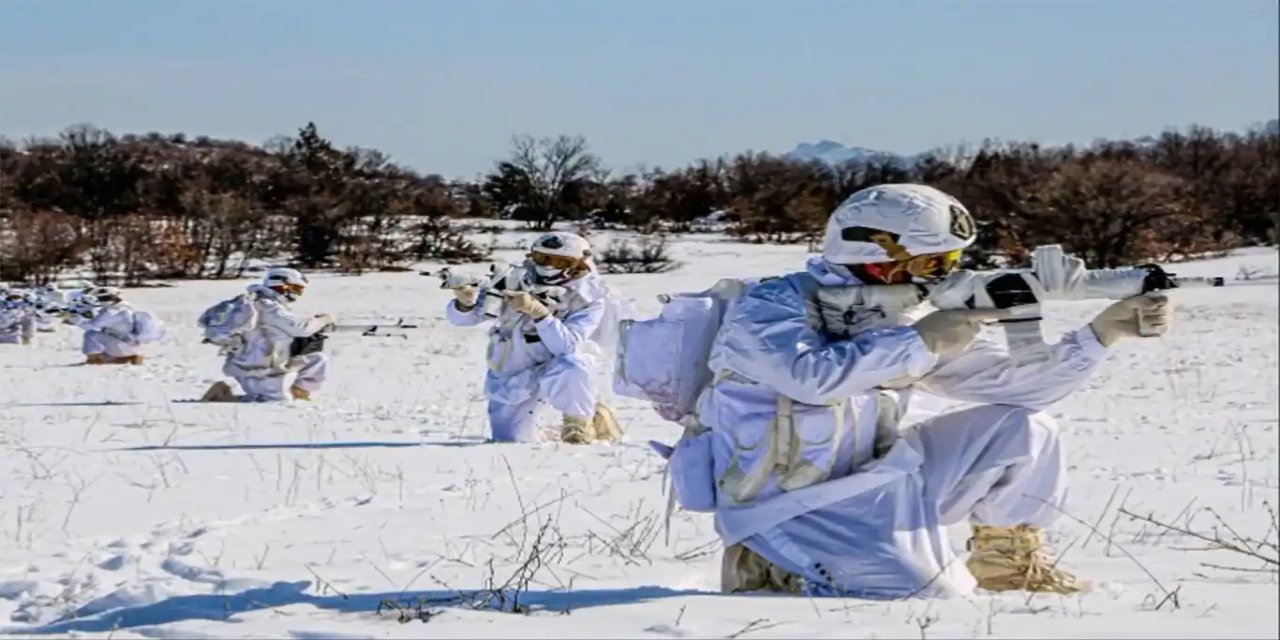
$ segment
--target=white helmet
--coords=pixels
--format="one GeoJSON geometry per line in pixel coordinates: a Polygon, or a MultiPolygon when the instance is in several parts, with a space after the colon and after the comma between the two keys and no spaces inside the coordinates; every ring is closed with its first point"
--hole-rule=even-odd
{"type": "Polygon", "coordinates": [[[922,280],[935,280],[956,268],[963,249],[972,244],[976,236],[974,220],[958,200],[932,187],[916,184],[888,184],[867,188],[854,193],[831,214],[827,226],[823,255],[825,262],[846,271],[865,284],[896,284],[922,280]]]}
{"type": "Polygon", "coordinates": [[[590,270],[591,247],[583,237],[567,232],[549,232],[538,237],[530,246],[529,260],[532,264],[535,281],[540,284],[559,284],[583,275],[590,270]]]}
{"type": "Polygon", "coordinates": [[[262,286],[276,291],[291,301],[296,301],[302,294],[308,283],[307,278],[297,269],[282,267],[275,267],[267,270],[263,280],[262,286]]]}
{"type": "Polygon", "coordinates": [[[829,217],[822,256],[827,262],[838,265],[850,265],[902,261],[912,257],[957,252],[971,245],[976,237],[975,223],[966,208],[955,198],[933,187],[917,184],[886,184],[859,190],[845,200],[829,217]]]}
{"type": "Polygon", "coordinates": [[[99,303],[108,304],[122,301],[122,295],[119,288],[112,286],[98,286],[89,288],[83,295],[99,303]]]}

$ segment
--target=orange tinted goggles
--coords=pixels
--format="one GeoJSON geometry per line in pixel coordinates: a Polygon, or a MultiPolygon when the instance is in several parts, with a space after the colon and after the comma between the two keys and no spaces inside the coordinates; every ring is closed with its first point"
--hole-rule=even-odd
{"type": "Polygon", "coordinates": [[[955,269],[959,263],[961,255],[960,249],[947,252],[914,256],[903,262],[904,267],[912,276],[921,277],[934,277],[948,273],[955,269]]]}
{"type": "Polygon", "coordinates": [[[865,272],[886,283],[897,284],[909,282],[913,277],[926,279],[939,277],[951,272],[958,266],[961,255],[961,250],[915,256],[899,261],[863,265],[865,272]]]}
{"type": "Polygon", "coordinates": [[[555,255],[535,251],[530,253],[530,257],[535,265],[557,269],[570,269],[579,264],[579,259],[571,257],[555,255]]]}

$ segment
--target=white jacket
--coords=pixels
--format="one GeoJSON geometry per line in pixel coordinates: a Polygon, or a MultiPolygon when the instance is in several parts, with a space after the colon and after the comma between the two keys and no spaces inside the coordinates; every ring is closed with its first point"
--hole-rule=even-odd
{"type": "MultiPolygon", "coordinates": [[[[876,457],[878,419],[886,409],[885,393],[898,395],[896,415],[903,415],[913,387],[939,396],[964,401],[1019,406],[1038,410],[1061,399],[1080,386],[1107,353],[1088,327],[1067,333],[1052,347],[1053,359],[1046,364],[1015,369],[1006,348],[981,338],[963,353],[945,362],[928,352],[919,335],[899,318],[887,318],[846,338],[833,339],[815,330],[808,301],[813,289],[856,285],[814,261],[806,274],[793,274],[759,283],[729,307],[709,360],[718,380],[699,400],[699,421],[710,428],[714,477],[723,483],[716,488],[716,528],[729,545],[784,521],[848,496],[842,483],[829,481],[852,476],[876,457]],[[783,405],[794,417],[792,450],[784,453],[800,471],[786,482],[773,470],[779,453],[770,442],[783,405]],[[888,386],[902,387],[899,391],[885,392],[888,386]]],[[[903,474],[919,460],[918,456],[893,455],[904,462],[903,474]]]]}
{"type": "Polygon", "coordinates": [[[4,342],[16,342],[20,340],[30,340],[34,334],[36,321],[35,310],[24,304],[8,304],[0,303],[0,338],[5,338],[4,342]]]}
{"type": "Polygon", "coordinates": [[[133,306],[126,302],[117,302],[99,307],[92,317],[73,316],[72,323],[87,333],[96,333],[98,338],[104,338],[128,345],[137,345],[138,341],[134,334],[135,322],[133,306]]]}
{"type": "MultiPolygon", "coordinates": [[[[530,381],[525,373],[560,356],[576,355],[592,366],[600,350],[596,341],[609,314],[609,291],[602,279],[594,270],[585,275],[562,285],[569,293],[566,300],[551,308],[552,314],[537,322],[504,304],[490,331],[487,358],[489,368],[485,388],[487,396],[501,401],[518,402],[527,398],[530,391],[530,381]]],[[[484,292],[479,303],[469,311],[459,311],[452,300],[446,306],[446,317],[454,326],[475,326],[490,320],[482,313],[484,292]]]]}
{"type": "Polygon", "coordinates": [[[291,366],[290,349],[294,338],[311,336],[324,328],[324,319],[315,317],[304,319],[295,315],[289,308],[287,299],[276,292],[259,284],[248,286],[248,291],[252,294],[258,315],[257,325],[244,335],[246,345],[239,352],[228,356],[224,365],[224,374],[234,377],[257,377],[281,375],[289,371],[291,366]]]}

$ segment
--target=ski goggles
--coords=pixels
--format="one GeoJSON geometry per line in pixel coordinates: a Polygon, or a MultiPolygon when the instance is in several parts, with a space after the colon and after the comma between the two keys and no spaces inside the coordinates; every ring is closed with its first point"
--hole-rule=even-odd
{"type": "Polygon", "coordinates": [[[565,270],[571,269],[580,264],[581,259],[572,257],[549,254],[537,251],[533,251],[528,255],[535,265],[549,268],[565,270]]]}
{"type": "Polygon", "coordinates": [[[306,285],[302,284],[296,284],[284,282],[275,282],[270,287],[292,298],[298,298],[302,296],[305,290],[306,285]]]}
{"type": "Polygon", "coordinates": [[[959,264],[962,251],[957,249],[952,251],[914,256],[897,261],[859,265],[862,271],[876,279],[888,284],[898,284],[910,282],[912,278],[931,279],[940,277],[953,271],[959,264]]]}

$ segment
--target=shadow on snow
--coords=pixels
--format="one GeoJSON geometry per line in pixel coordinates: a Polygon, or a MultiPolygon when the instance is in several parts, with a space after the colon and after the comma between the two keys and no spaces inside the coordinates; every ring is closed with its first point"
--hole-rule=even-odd
{"type": "Polygon", "coordinates": [[[141,405],[143,402],[125,401],[109,401],[79,401],[57,402],[12,403],[7,403],[0,406],[6,408],[31,407],[100,407],[141,405]]]}
{"type": "Polygon", "coordinates": [[[336,442],[265,443],[213,444],[172,445],[143,445],[113,449],[112,451],[225,451],[298,449],[302,450],[315,449],[401,448],[422,447],[468,447],[487,444],[483,441],[459,441],[437,442],[403,441],[340,441],[336,442]]]}
{"type": "MultiPolygon", "coordinates": [[[[122,608],[82,617],[79,611],[72,613],[71,618],[41,625],[0,627],[0,633],[24,635],[31,634],[65,634],[73,632],[110,632],[114,630],[167,624],[191,620],[229,621],[238,614],[293,605],[306,605],[346,613],[373,613],[384,600],[408,605],[421,600],[450,600],[458,594],[454,591],[424,591],[339,595],[314,595],[303,592],[312,585],[310,581],[276,582],[268,587],[252,589],[233,594],[208,594],[175,596],[151,604],[122,608]]],[[[529,591],[522,594],[522,601],[529,606],[551,611],[560,611],[612,605],[631,604],[666,598],[695,595],[719,595],[695,590],[675,590],[655,585],[614,589],[588,589],[572,591],[529,591]]]]}

